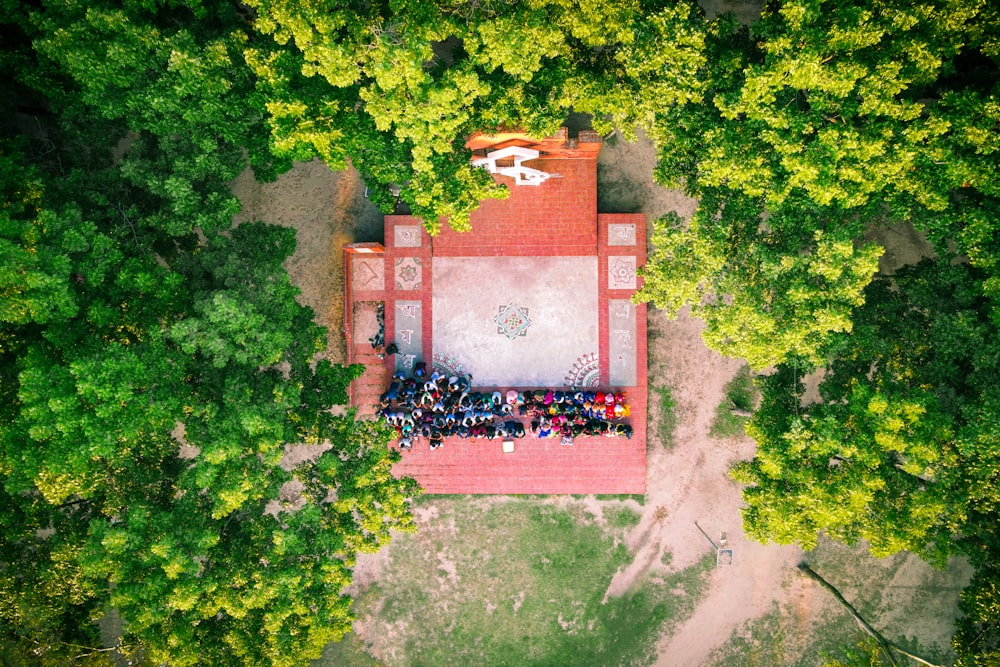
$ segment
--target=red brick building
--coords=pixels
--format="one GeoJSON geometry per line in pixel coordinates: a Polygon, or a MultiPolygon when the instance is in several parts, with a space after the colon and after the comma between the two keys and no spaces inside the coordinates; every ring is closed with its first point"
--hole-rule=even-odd
{"type": "Polygon", "coordinates": [[[646,468],[647,355],[645,305],[632,305],[629,299],[642,284],[635,269],[645,263],[646,227],[644,214],[597,214],[597,158],[601,145],[600,136],[588,131],[571,140],[564,131],[538,142],[521,134],[477,135],[468,142],[476,160],[510,188],[509,199],[485,201],[471,217],[472,232],[458,234],[443,224],[441,233],[432,239],[411,216],[385,216],[385,244],[355,244],[345,248],[345,324],[350,362],[366,364],[366,373],[351,386],[351,401],[362,417],[371,415],[394,370],[405,370],[419,360],[446,373],[470,373],[476,391],[584,388],[625,392],[633,437],[579,436],[567,445],[558,438],[526,437],[515,441],[513,452],[504,452],[501,440],[447,438],[441,448],[431,451],[424,440],[405,452],[395,472],[413,476],[428,493],[645,493],[646,468]],[[383,360],[376,355],[368,338],[384,326],[385,342],[396,342],[401,351],[383,360]]]}

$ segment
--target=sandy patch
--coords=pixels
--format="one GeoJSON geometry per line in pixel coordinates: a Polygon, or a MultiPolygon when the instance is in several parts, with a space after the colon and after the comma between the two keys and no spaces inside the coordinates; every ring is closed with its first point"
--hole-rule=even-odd
{"type": "Polygon", "coordinates": [[[364,196],[365,186],[356,170],[350,169],[334,173],[319,160],[298,165],[272,183],[256,183],[250,169],[245,170],[232,184],[232,190],[244,207],[235,222],[258,221],[294,228],[296,232],[297,246],[295,253],[285,263],[293,282],[301,291],[298,301],[314,310],[317,323],[329,329],[327,357],[334,362],[345,362],[346,352],[343,331],[343,291],[342,248],[345,243],[365,241],[383,241],[383,216],[364,196]]]}

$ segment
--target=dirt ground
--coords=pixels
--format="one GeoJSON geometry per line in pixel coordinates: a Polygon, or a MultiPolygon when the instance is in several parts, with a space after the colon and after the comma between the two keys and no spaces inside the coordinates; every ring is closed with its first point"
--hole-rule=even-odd
{"type": "MultiPolygon", "coordinates": [[[[743,537],[740,514],[740,489],[726,474],[732,463],[751,457],[755,445],[746,437],[723,442],[708,435],[715,410],[724,397],[724,387],[742,365],[708,350],[700,339],[701,323],[683,314],[672,322],[656,309],[649,309],[649,374],[651,386],[670,388],[676,403],[677,425],[672,449],[656,441],[655,422],[650,425],[647,494],[640,521],[626,539],[633,560],[612,579],[606,596],[622,595],[653,567],[676,572],[695,563],[713,549],[695,522],[715,541],[723,532],[733,553],[732,565],[714,569],[708,590],[689,619],[659,641],[657,665],[685,667],[721,663],[716,652],[754,620],[777,609],[784,634],[808,643],[811,631],[829,617],[833,603],[826,593],[796,575],[795,566],[804,556],[797,547],[758,544],[743,537]]],[[[239,220],[255,219],[296,228],[299,248],[286,265],[301,292],[300,301],[314,309],[320,323],[330,328],[330,359],[343,361],[341,248],[345,242],[382,240],[381,215],[364,197],[364,186],[355,171],[334,173],[318,162],[302,164],[272,184],[257,184],[248,172],[237,179],[232,187],[245,206],[239,220]]],[[[860,550],[838,547],[841,560],[851,561],[856,581],[835,581],[848,597],[862,593],[867,573],[883,572],[888,587],[879,598],[887,611],[871,621],[890,637],[917,636],[922,645],[949,646],[958,592],[968,579],[970,569],[961,562],[938,574],[914,557],[904,555],[878,562],[860,550]],[[934,595],[917,596],[919,588],[932,588],[934,595]]],[[[647,213],[649,221],[671,210],[689,218],[696,203],[677,192],[655,186],[650,179],[656,153],[648,142],[611,141],[603,149],[599,164],[599,210],[647,213]]],[[[354,588],[376,581],[387,560],[385,552],[359,559],[354,588]]],[[[893,249],[893,257],[914,257],[920,250],[904,244],[921,242],[912,234],[888,235],[904,246],[893,249]]],[[[650,420],[657,420],[657,410],[651,406],[650,420]]],[[[418,525],[434,518],[418,516],[418,525]]]]}

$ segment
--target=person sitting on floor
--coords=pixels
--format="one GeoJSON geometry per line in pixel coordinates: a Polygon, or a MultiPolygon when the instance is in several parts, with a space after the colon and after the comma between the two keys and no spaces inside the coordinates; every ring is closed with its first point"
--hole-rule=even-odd
{"type": "Polygon", "coordinates": [[[399,393],[402,387],[402,383],[398,381],[391,382],[387,391],[384,395],[388,401],[392,402],[397,400],[399,397],[399,393]]]}
{"type": "Polygon", "coordinates": [[[429,438],[430,444],[430,449],[434,450],[443,445],[443,436],[441,432],[435,429],[431,433],[429,438]]]}
{"type": "Polygon", "coordinates": [[[522,422],[512,420],[505,423],[507,435],[510,437],[518,439],[525,437],[525,431],[522,422]]]}

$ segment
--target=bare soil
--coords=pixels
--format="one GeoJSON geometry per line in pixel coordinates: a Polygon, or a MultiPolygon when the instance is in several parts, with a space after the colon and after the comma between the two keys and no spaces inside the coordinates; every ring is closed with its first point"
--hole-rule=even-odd
{"type": "MultiPolygon", "coordinates": [[[[633,560],[612,579],[605,598],[626,593],[650,571],[675,572],[694,564],[714,549],[698,525],[717,543],[724,532],[727,546],[733,550],[732,564],[717,568],[693,615],[660,640],[657,665],[684,667],[725,663],[721,651],[733,637],[746,632],[747,624],[776,610],[784,636],[795,638],[787,648],[787,665],[797,662],[798,648],[837,611],[826,594],[796,575],[795,566],[804,556],[798,547],[760,544],[746,539],[741,528],[740,489],[727,474],[732,463],[752,457],[755,444],[745,437],[722,441],[708,435],[716,408],[724,399],[724,387],[742,365],[708,350],[700,338],[702,324],[683,313],[672,322],[656,309],[649,309],[649,374],[651,386],[669,387],[676,402],[677,425],[671,447],[657,440],[655,423],[650,423],[647,494],[640,521],[625,538],[633,560]]],[[[364,186],[355,170],[334,173],[318,162],[300,164],[273,184],[257,184],[248,171],[235,181],[232,188],[245,206],[238,220],[257,220],[292,227],[298,234],[298,248],[286,265],[301,292],[300,302],[315,310],[317,321],[330,329],[330,359],[343,362],[345,344],[342,331],[342,246],[353,241],[382,241],[381,215],[364,197],[364,186]]],[[[969,567],[960,561],[939,573],[908,554],[878,561],[860,549],[827,544],[825,562],[842,564],[837,583],[848,598],[866,595],[865,581],[880,580],[879,608],[869,620],[891,638],[914,635],[925,646],[947,647],[952,632],[958,592],[968,579],[969,567]]],[[[696,203],[680,193],[655,186],[650,178],[656,152],[647,140],[632,145],[620,140],[604,146],[599,163],[599,203],[601,210],[642,211],[652,219],[671,210],[688,219],[696,203]]],[[[378,554],[359,557],[353,590],[361,590],[377,581],[387,563],[390,546],[378,554]]],[[[886,234],[878,240],[893,243],[892,259],[920,257],[918,234],[886,234]]],[[[453,567],[442,561],[442,587],[455,585],[453,567]]],[[[435,520],[432,507],[416,519],[424,527],[435,520]]],[[[366,626],[359,623],[354,630],[367,642],[366,626]]],[[[503,503],[505,498],[483,498],[480,502],[503,503]]],[[[398,656],[387,663],[401,664],[398,656]]]]}

